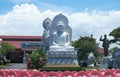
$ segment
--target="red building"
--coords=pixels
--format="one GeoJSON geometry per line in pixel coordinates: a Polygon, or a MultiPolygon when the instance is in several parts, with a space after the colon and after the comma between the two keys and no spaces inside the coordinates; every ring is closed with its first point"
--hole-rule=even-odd
{"type": "Polygon", "coordinates": [[[7,42],[11,44],[11,45],[16,47],[16,50],[13,52],[8,52],[7,56],[6,57],[12,61],[10,62],[18,63],[22,63],[24,59],[24,58],[28,52],[28,55],[30,53],[37,47],[42,47],[42,45],[43,45],[41,41],[42,37],[40,36],[0,36],[1,42],[7,42]]]}

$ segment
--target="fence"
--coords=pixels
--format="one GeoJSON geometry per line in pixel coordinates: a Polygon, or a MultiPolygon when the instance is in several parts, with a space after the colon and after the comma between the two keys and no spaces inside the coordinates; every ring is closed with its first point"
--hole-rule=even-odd
{"type": "Polygon", "coordinates": [[[80,71],[56,71],[58,72],[51,71],[49,72],[45,71],[31,70],[18,70],[16,69],[12,70],[14,69],[9,70],[5,69],[1,69],[0,72],[0,77],[120,77],[120,69],[105,70],[94,70],[80,71]]]}

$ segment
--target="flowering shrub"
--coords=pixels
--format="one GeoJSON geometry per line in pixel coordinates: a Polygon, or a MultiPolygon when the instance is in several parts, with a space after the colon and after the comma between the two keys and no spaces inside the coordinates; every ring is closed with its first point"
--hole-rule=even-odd
{"type": "Polygon", "coordinates": [[[29,57],[27,65],[28,69],[38,69],[39,70],[40,69],[45,65],[46,61],[46,56],[41,49],[37,49],[33,51],[30,58],[29,57]]]}

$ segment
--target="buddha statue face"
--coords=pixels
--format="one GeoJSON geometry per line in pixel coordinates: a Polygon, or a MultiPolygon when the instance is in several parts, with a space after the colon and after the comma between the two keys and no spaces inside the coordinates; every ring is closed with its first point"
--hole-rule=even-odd
{"type": "Polygon", "coordinates": [[[46,26],[45,25],[46,29],[49,29],[51,25],[51,22],[50,23],[49,21],[45,22],[46,26]]]}
{"type": "Polygon", "coordinates": [[[52,22],[48,17],[45,21],[44,19],[43,26],[44,28],[48,30],[50,29],[52,22]]]}
{"type": "Polygon", "coordinates": [[[59,23],[58,21],[57,27],[57,31],[64,31],[65,30],[65,26],[63,22],[61,20],[59,23]]]}

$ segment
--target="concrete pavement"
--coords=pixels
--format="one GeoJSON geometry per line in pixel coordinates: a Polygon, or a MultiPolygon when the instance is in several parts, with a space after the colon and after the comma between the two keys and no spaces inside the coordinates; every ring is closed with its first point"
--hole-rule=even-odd
{"type": "Polygon", "coordinates": [[[10,63],[6,65],[5,69],[22,69],[22,70],[27,68],[26,64],[20,63],[10,63]]]}

